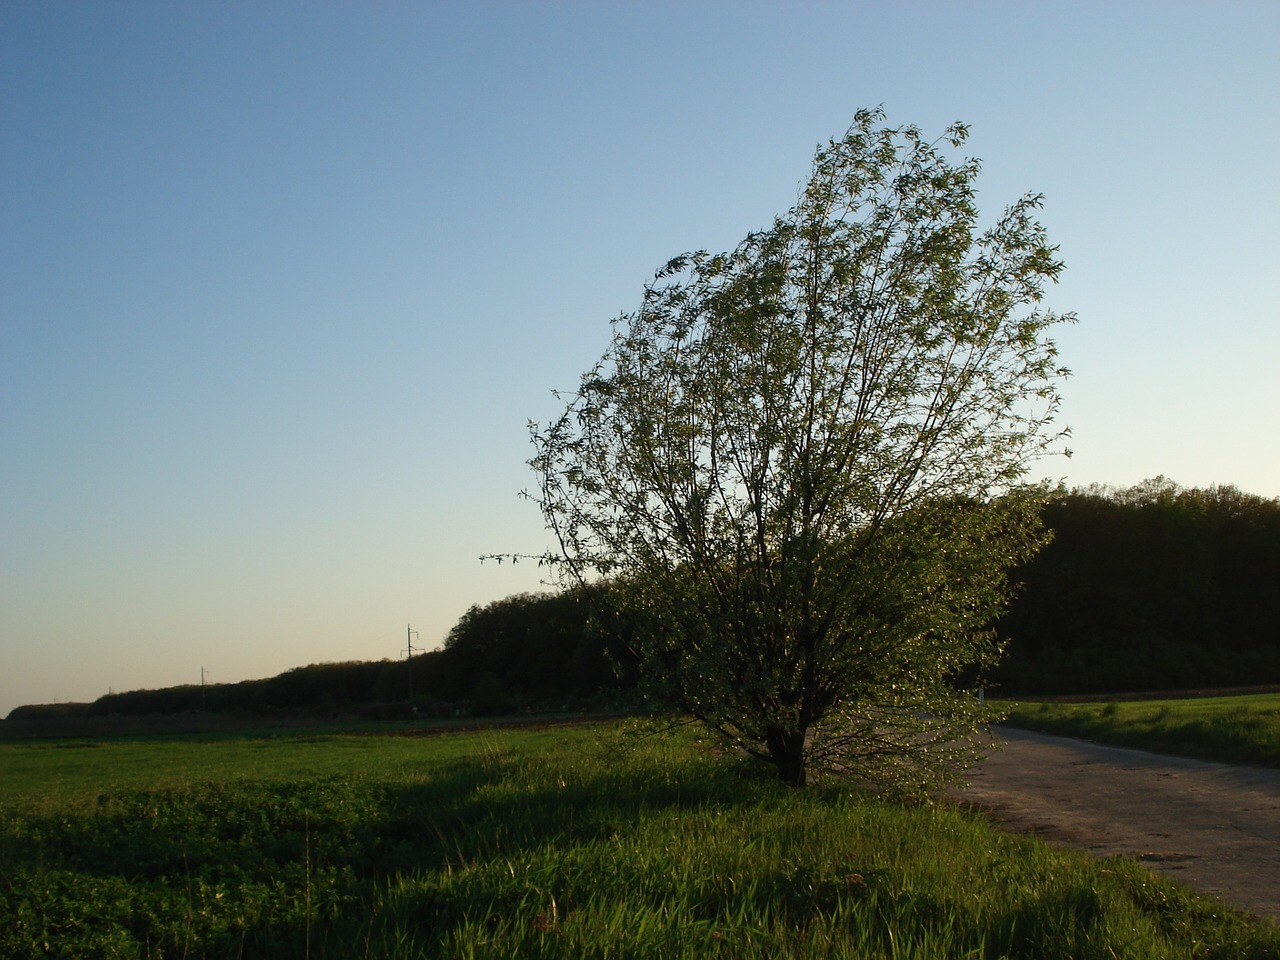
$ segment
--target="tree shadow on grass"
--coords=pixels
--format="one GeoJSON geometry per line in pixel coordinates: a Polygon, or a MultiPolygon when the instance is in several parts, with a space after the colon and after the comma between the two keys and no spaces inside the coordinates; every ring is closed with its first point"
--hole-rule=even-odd
{"type": "MultiPolygon", "coordinates": [[[[0,954],[7,956],[171,956],[364,955],[373,912],[400,879],[460,870],[495,857],[513,857],[569,839],[580,842],[624,830],[641,809],[731,802],[741,797],[741,782],[733,772],[681,776],[656,770],[648,777],[622,765],[594,764],[586,776],[574,769],[563,776],[530,775],[526,760],[485,754],[431,766],[430,779],[409,783],[338,776],[280,783],[239,781],[101,796],[95,813],[71,819],[58,816],[16,818],[0,823],[0,859],[9,866],[0,881],[0,940],[0,954]]],[[[453,903],[429,924],[467,913],[473,905],[453,903]]]]}
{"type": "MultiPolygon", "coordinates": [[[[704,826],[729,820],[745,824],[795,795],[760,771],[696,756],[671,764],[656,756],[610,764],[559,752],[545,759],[483,751],[477,756],[432,764],[422,778],[381,779],[346,776],[274,783],[244,781],[104,796],[96,813],[78,818],[8,818],[0,823],[0,957],[278,957],[336,958],[446,955],[471,936],[530,951],[578,908],[594,924],[628,931],[649,922],[652,945],[682,932],[707,938],[708,956],[725,943],[726,917],[776,918],[782,931],[834,925],[860,929],[891,915],[902,930],[948,930],[967,917],[944,891],[913,889],[854,861],[836,868],[805,853],[806,828],[798,825],[794,838],[771,836],[774,854],[735,873],[731,844],[751,841],[752,830],[709,830],[704,838],[720,852],[703,851],[704,826]]],[[[996,955],[1037,956],[1056,943],[1068,952],[1091,938],[1102,908],[1088,895],[1092,876],[1083,874],[1003,903],[963,937],[971,944],[1001,945],[996,955]]]]}

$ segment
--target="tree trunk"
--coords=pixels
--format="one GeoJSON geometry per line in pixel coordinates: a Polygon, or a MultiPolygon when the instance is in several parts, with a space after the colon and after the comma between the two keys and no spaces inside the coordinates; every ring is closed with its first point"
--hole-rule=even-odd
{"type": "Polygon", "coordinates": [[[770,756],[776,767],[779,779],[791,787],[804,787],[807,783],[807,749],[811,738],[809,730],[778,730],[769,736],[768,745],[770,756]]]}

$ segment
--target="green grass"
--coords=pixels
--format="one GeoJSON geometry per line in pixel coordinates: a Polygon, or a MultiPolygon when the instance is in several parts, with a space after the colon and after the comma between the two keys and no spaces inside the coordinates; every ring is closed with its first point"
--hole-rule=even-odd
{"type": "MultiPolygon", "coordinates": [[[[100,739],[38,740],[17,744],[0,741],[0,806],[38,807],[45,803],[77,810],[96,803],[105,788],[116,793],[133,789],[163,790],[210,782],[284,783],[330,776],[359,775],[395,779],[474,756],[476,738],[444,735],[424,739],[352,734],[303,733],[294,735],[234,736],[171,735],[162,737],[117,737],[100,739]]],[[[531,748],[550,736],[543,731],[527,737],[531,748]]]]}
{"type": "Polygon", "coordinates": [[[1280,693],[1259,695],[1102,703],[1027,702],[1010,704],[1009,725],[1159,752],[1230,762],[1280,767],[1280,693]]]}
{"type": "Polygon", "coordinates": [[[1249,923],[1126,860],[1098,861],[996,831],[979,819],[948,807],[896,804],[833,789],[788,790],[687,737],[649,740],[621,752],[613,724],[540,731],[504,731],[422,738],[346,737],[0,744],[0,957],[634,958],[1061,958],[1272,957],[1280,955],[1280,928],[1249,923]]]}

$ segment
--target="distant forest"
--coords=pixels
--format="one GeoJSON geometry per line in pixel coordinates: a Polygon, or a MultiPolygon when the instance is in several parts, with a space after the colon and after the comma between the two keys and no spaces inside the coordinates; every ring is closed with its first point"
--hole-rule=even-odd
{"type": "Polygon", "coordinates": [[[1095,487],[1059,495],[1046,508],[1042,517],[1055,538],[1032,562],[1015,572],[1021,591],[996,629],[1008,640],[1007,654],[994,679],[1009,694],[1107,693],[1280,683],[1280,500],[1246,494],[1231,486],[1184,490],[1162,477],[1125,490],[1095,487]]]}
{"type": "MultiPolygon", "coordinates": [[[[1007,645],[1005,660],[987,681],[995,695],[1094,694],[1280,684],[1280,501],[1243,493],[1231,486],[1187,490],[1161,477],[1127,489],[1095,487],[1061,492],[1046,506],[1043,518],[1054,539],[1032,562],[1012,572],[1019,593],[995,629],[1007,645]]],[[[267,679],[108,694],[89,704],[22,705],[9,713],[9,720],[166,715],[200,711],[234,717],[340,717],[475,716],[615,709],[634,707],[636,674],[620,619],[611,613],[607,588],[517,595],[466,611],[440,649],[400,661],[329,663],[300,667],[267,679]]]]}

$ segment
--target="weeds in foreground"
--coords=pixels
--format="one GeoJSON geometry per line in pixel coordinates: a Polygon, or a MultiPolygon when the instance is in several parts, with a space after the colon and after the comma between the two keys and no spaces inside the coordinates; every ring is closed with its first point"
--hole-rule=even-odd
{"type": "MultiPolygon", "coordinates": [[[[47,798],[0,808],[0,955],[8,957],[561,957],[730,958],[1269,957],[1280,955],[1280,930],[1246,922],[1125,860],[1099,862],[1000,833],[964,813],[925,805],[903,806],[828,789],[792,792],[710,753],[689,736],[649,741],[619,757],[600,742],[607,728],[372,743],[365,769],[307,777],[206,780],[104,790],[90,806],[47,798]]],[[[221,745],[229,769],[241,744],[221,745]]],[[[349,757],[351,744],[336,738],[332,748],[349,757]]]]}

